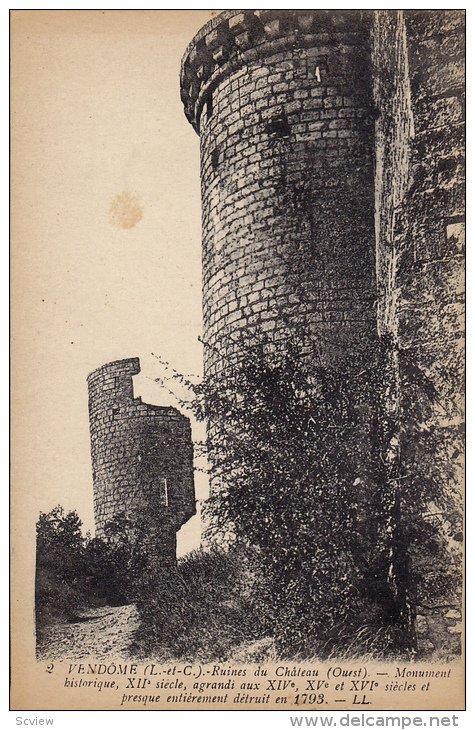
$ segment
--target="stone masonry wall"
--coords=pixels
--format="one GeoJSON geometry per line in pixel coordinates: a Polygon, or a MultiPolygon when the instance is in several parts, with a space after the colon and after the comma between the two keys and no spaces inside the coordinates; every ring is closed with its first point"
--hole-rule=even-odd
{"type": "MultiPolygon", "coordinates": [[[[394,339],[394,392],[400,391],[393,404],[403,425],[411,417],[401,384],[401,355],[407,359],[415,372],[419,371],[435,389],[436,397],[422,425],[426,433],[432,432],[437,446],[432,456],[434,463],[442,463],[446,490],[461,503],[463,479],[463,403],[464,373],[463,350],[464,322],[463,298],[464,290],[464,15],[463,11],[376,11],[372,33],[375,106],[377,110],[376,131],[376,249],[378,292],[378,327],[381,334],[389,333],[394,339]]],[[[456,653],[460,648],[460,593],[421,607],[418,621],[421,649],[456,653]]],[[[450,549],[457,554],[456,561],[461,566],[461,533],[455,535],[449,524],[443,524],[450,549]]],[[[401,438],[401,462],[409,464],[413,445],[401,438]]],[[[440,505],[431,505],[437,516],[429,519],[444,520],[440,505]]]]}
{"type": "Polygon", "coordinates": [[[271,353],[292,335],[305,350],[326,362],[334,362],[375,335],[374,195],[372,185],[374,149],[368,25],[369,16],[362,12],[295,11],[224,12],[199,33],[185,55],[182,70],[182,95],[188,117],[200,134],[203,214],[203,264],[205,351],[205,372],[208,377],[226,367],[226,359],[238,359],[249,343],[264,342],[271,353]]]}
{"type": "Polygon", "coordinates": [[[97,536],[102,537],[106,523],[123,513],[131,521],[135,530],[140,531],[140,527],[150,523],[152,531],[144,537],[154,553],[163,562],[174,562],[176,555],[176,532],[195,512],[193,457],[190,422],[174,408],[144,404],[139,397],[134,399],[132,377],[141,371],[138,357],[109,363],[92,372],[88,378],[91,445],[94,491],[94,510],[97,536]]]}

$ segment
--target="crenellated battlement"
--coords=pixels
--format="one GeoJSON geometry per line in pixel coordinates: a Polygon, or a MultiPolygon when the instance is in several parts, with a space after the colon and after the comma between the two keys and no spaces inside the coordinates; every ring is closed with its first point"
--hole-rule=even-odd
{"type": "Polygon", "coordinates": [[[198,133],[201,110],[207,97],[224,76],[250,62],[289,48],[326,45],[330,48],[336,48],[341,44],[358,44],[364,41],[360,33],[368,30],[369,11],[299,10],[226,10],[207,23],[196,35],[188,46],[182,61],[180,78],[181,94],[186,116],[198,133]]]}

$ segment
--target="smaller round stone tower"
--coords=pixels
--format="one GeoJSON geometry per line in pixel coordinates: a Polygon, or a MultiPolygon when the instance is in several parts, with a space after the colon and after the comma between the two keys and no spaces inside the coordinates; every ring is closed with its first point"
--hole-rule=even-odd
{"type": "Polygon", "coordinates": [[[142,540],[161,563],[173,563],[176,558],[176,533],[188,519],[195,514],[195,503],[192,442],[190,421],[174,408],[145,404],[140,397],[134,398],[132,377],[140,372],[139,358],[133,358],[108,363],[88,375],[90,429],[94,492],[94,512],[97,537],[103,537],[106,524],[122,514],[130,521],[134,535],[142,540]],[[141,534],[142,527],[148,534],[141,534]]]}

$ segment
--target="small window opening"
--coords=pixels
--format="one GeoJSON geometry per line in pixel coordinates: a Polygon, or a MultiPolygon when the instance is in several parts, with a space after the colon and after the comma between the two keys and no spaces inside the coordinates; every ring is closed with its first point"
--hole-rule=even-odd
{"type": "Polygon", "coordinates": [[[212,93],[207,97],[206,104],[206,113],[208,121],[212,116],[213,112],[213,98],[212,93]]]}
{"type": "Polygon", "coordinates": [[[291,128],[287,118],[283,113],[281,116],[275,117],[268,122],[266,126],[266,132],[270,137],[275,138],[283,138],[290,137],[291,133],[291,128]]]}
{"type": "Polygon", "coordinates": [[[160,481],[160,485],[159,500],[161,506],[167,507],[169,506],[168,493],[168,487],[166,478],[162,478],[160,481]]]}
{"type": "Polygon", "coordinates": [[[213,170],[215,170],[218,168],[219,160],[219,149],[220,148],[216,147],[212,150],[211,155],[211,165],[213,170]]]}

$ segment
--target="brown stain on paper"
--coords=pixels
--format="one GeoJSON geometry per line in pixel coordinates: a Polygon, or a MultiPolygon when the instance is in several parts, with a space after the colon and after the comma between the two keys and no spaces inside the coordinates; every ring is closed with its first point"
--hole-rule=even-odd
{"type": "Polygon", "coordinates": [[[138,197],[127,192],[123,192],[115,197],[111,204],[109,211],[111,224],[124,229],[131,229],[143,218],[143,210],[138,197]]]}

